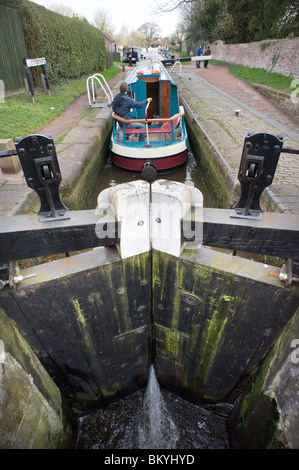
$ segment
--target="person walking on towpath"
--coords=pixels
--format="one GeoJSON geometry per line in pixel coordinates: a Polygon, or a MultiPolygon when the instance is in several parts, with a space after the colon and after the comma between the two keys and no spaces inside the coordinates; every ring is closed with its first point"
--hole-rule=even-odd
{"type": "MultiPolygon", "coordinates": [[[[203,55],[206,56],[212,55],[211,54],[211,50],[209,45],[208,45],[203,55]]],[[[205,60],[204,63],[204,68],[208,68],[208,64],[209,60],[205,60]]]]}
{"type": "MultiPolygon", "coordinates": [[[[202,54],[202,45],[200,44],[196,50],[196,56],[201,56],[202,54]]],[[[196,61],[196,68],[200,68],[200,61],[196,61]]]]}
{"type": "MultiPolygon", "coordinates": [[[[148,102],[152,101],[152,98],[148,98],[143,101],[139,102],[133,99],[127,95],[128,89],[128,84],[125,82],[121,82],[119,90],[121,91],[115,97],[112,102],[112,108],[115,113],[119,116],[127,120],[131,120],[130,109],[133,108],[141,108],[145,106],[148,102]]],[[[145,125],[141,123],[135,122],[137,123],[129,123],[127,128],[145,129],[145,125]]],[[[145,142],[145,134],[139,134],[139,142],[145,142]]],[[[120,125],[122,128],[122,124],[120,121],[120,125]]]]}

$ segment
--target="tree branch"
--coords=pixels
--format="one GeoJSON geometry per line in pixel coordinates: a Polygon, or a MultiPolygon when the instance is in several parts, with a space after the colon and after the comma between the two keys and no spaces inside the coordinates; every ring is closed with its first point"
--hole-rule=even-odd
{"type": "Polygon", "coordinates": [[[169,0],[165,2],[161,3],[157,0],[155,2],[155,10],[154,8],[155,13],[162,13],[171,12],[175,10],[181,6],[185,4],[195,3],[198,0],[169,0]]]}

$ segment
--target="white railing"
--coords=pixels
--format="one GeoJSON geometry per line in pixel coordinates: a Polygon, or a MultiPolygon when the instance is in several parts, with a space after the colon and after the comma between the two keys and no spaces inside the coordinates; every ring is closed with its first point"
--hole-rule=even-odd
{"type": "Polygon", "coordinates": [[[147,139],[147,145],[149,145],[150,138],[151,135],[162,134],[170,134],[171,136],[170,141],[175,142],[173,141],[184,139],[184,108],[180,105],[178,113],[169,118],[152,118],[148,119],[146,114],[145,119],[133,119],[127,120],[119,116],[112,112],[113,122],[113,133],[116,141],[121,141],[117,137],[118,130],[122,130],[122,143],[126,144],[126,136],[137,134],[145,134],[147,139]],[[129,126],[132,123],[137,123],[137,122],[145,124],[145,128],[141,129],[137,129],[129,126]],[[149,127],[148,125],[153,123],[157,124],[158,126],[149,127]],[[117,128],[117,123],[120,123],[120,129],[117,128]]]}
{"type": "Polygon", "coordinates": [[[180,73],[181,75],[182,69],[182,63],[180,61],[176,61],[172,67],[170,71],[170,73],[172,73],[176,65],[179,64],[180,68],[179,74],[180,73]]]}
{"type": "Polygon", "coordinates": [[[111,105],[113,99],[113,95],[109,86],[103,75],[99,74],[100,73],[95,73],[95,74],[87,78],[86,82],[87,90],[88,97],[89,107],[102,107],[106,105],[111,105]],[[105,94],[107,98],[108,102],[107,104],[100,103],[96,103],[95,99],[96,97],[96,89],[95,82],[98,82],[105,94]],[[90,81],[91,83],[91,92],[90,93],[90,81]],[[92,92],[92,101],[91,98],[91,93],[92,92]]]}

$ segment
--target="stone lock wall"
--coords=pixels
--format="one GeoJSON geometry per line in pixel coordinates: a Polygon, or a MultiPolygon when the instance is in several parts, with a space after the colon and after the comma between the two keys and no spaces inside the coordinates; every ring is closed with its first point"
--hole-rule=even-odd
{"type": "Polygon", "coordinates": [[[273,72],[292,77],[299,77],[299,37],[292,39],[266,40],[257,42],[237,44],[226,44],[220,40],[214,42],[211,46],[213,59],[225,61],[233,64],[237,64],[250,67],[263,68],[269,72],[273,72]]]}
{"type": "Polygon", "coordinates": [[[0,334],[0,449],[52,449],[69,447],[70,441],[70,427],[69,414],[59,389],[42,365],[24,337],[19,332],[4,310],[0,307],[0,323],[1,327],[0,334]]]}

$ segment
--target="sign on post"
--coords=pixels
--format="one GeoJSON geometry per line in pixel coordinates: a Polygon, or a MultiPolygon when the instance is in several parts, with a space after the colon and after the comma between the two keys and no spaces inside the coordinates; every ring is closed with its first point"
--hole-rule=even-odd
{"type": "Polygon", "coordinates": [[[26,77],[25,80],[26,89],[30,95],[32,102],[34,102],[34,94],[35,96],[32,77],[30,72],[30,68],[34,67],[41,66],[42,70],[42,74],[41,75],[43,83],[44,86],[48,93],[49,95],[50,93],[50,88],[47,74],[46,69],[46,62],[45,58],[26,59],[26,56],[23,60],[23,63],[26,77]]]}

